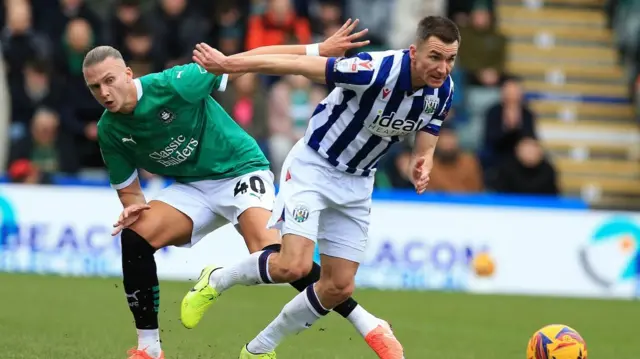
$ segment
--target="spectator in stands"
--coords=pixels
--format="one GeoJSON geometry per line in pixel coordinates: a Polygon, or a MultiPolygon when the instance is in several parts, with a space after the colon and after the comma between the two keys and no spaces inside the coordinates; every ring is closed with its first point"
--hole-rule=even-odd
{"type": "Polygon", "coordinates": [[[389,35],[389,42],[392,48],[407,48],[414,41],[415,35],[415,26],[423,17],[430,16],[444,16],[447,5],[447,1],[443,0],[395,0],[392,19],[394,31],[389,35]]]}
{"type": "Polygon", "coordinates": [[[266,91],[258,79],[256,74],[250,73],[238,78],[228,86],[227,90],[223,92],[215,92],[213,95],[237,123],[259,142],[262,148],[265,147],[264,142],[268,136],[267,123],[267,117],[268,107],[266,91]]]}
{"type": "Polygon", "coordinates": [[[505,82],[502,87],[502,98],[501,102],[496,104],[489,109],[486,114],[484,130],[483,159],[483,166],[486,168],[491,168],[503,158],[513,154],[517,142],[523,137],[528,137],[537,138],[536,131],[536,119],[534,114],[524,102],[523,91],[522,86],[518,79],[512,78],[505,82]]]}
{"type": "Polygon", "coordinates": [[[394,35],[394,31],[390,31],[392,28],[392,17],[390,17],[394,9],[393,1],[387,0],[349,0],[347,3],[347,11],[346,15],[354,19],[360,19],[360,28],[368,28],[367,39],[370,40],[370,47],[374,50],[382,50],[388,48],[389,38],[394,35]]]}
{"type": "Polygon", "coordinates": [[[59,6],[52,6],[57,0],[31,0],[34,12],[34,17],[39,31],[48,36],[50,42],[55,45],[62,39],[70,21],[79,18],[84,19],[92,29],[92,38],[95,43],[101,43],[103,40],[103,23],[97,14],[82,0],[58,0],[59,6]]]}
{"type": "Polygon", "coordinates": [[[294,10],[290,0],[267,0],[267,8],[265,13],[251,16],[249,20],[246,44],[247,51],[258,47],[272,45],[281,45],[293,43],[307,44],[311,42],[311,32],[308,20],[297,15],[294,10]]]}
{"type": "Polygon", "coordinates": [[[488,10],[492,14],[492,18],[494,18],[494,0],[448,0],[447,17],[452,19],[460,26],[467,26],[470,21],[470,15],[473,10],[477,8],[484,8],[488,10]]]}
{"type": "Polygon", "coordinates": [[[226,0],[227,1],[216,2],[216,4],[210,12],[211,25],[208,37],[210,43],[226,55],[230,55],[244,51],[244,41],[246,33],[246,25],[249,6],[248,1],[226,0]]]}
{"type": "Polygon", "coordinates": [[[31,136],[23,139],[15,143],[12,147],[10,153],[10,168],[16,161],[23,160],[27,160],[41,173],[52,175],[59,173],[75,174],[78,170],[78,161],[72,141],[68,141],[63,134],[59,134],[58,130],[60,124],[59,119],[57,114],[49,109],[41,108],[35,112],[31,126],[31,136]]]}
{"type": "Polygon", "coordinates": [[[429,190],[439,192],[469,193],[480,192],[483,190],[483,177],[479,162],[475,155],[464,151],[459,147],[457,134],[451,126],[447,125],[442,128],[434,155],[434,164],[430,175],[429,190]]]}
{"type": "Polygon", "coordinates": [[[39,171],[39,169],[27,159],[21,159],[14,162],[12,162],[8,170],[8,177],[12,183],[31,184],[50,184],[52,179],[48,176],[39,171]]]}
{"type": "Polygon", "coordinates": [[[49,54],[46,38],[37,33],[32,26],[31,8],[27,1],[13,1],[7,3],[7,17],[6,26],[0,35],[0,49],[3,53],[5,68],[8,72],[7,78],[13,104],[11,116],[12,123],[9,136],[14,139],[22,138],[28,134],[28,124],[31,117],[30,113],[25,115],[20,112],[21,108],[19,102],[25,92],[25,65],[33,59],[45,59],[49,54]]]}
{"type": "Polygon", "coordinates": [[[196,44],[206,40],[207,32],[209,28],[205,17],[194,11],[190,11],[187,5],[187,0],[161,0],[152,18],[154,39],[156,40],[156,45],[162,46],[156,55],[164,60],[164,67],[168,68],[177,65],[191,62],[192,52],[196,44]]]}
{"type": "Polygon", "coordinates": [[[487,86],[491,87],[499,85],[504,76],[506,57],[506,49],[507,39],[493,26],[490,12],[485,8],[476,8],[470,14],[470,26],[464,26],[460,28],[461,36],[465,41],[465,45],[460,48],[459,55],[460,60],[459,65],[467,72],[467,80],[470,85],[487,86]]]}
{"type": "Polygon", "coordinates": [[[126,37],[137,24],[150,20],[144,17],[140,5],[140,0],[118,0],[113,10],[109,15],[106,22],[107,27],[106,42],[117,49],[123,49],[125,46],[126,37]]]}
{"type": "Polygon", "coordinates": [[[513,194],[542,195],[558,195],[560,191],[558,187],[556,170],[546,158],[541,146],[536,139],[529,137],[524,137],[518,143],[516,147],[515,154],[505,159],[499,166],[495,177],[492,186],[497,192],[513,194]]]}
{"type": "Polygon", "coordinates": [[[304,136],[309,120],[316,106],[327,94],[325,90],[316,86],[309,80],[302,76],[286,76],[272,87],[269,96],[268,122],[270,131],[269,146],[270,159],[275,173],[279,174],[281,165],[292,147],[298,140],[304,136]]]}
{"type": "Polygon", "coordinates": [[[121,52],[125,61],[132,70],[135,78],[154,72],[158,72],[164,69],[163,57],[159,54],[158,47],[154,46],[153,35],[147,24],[143,22],[138,22],[130,28],[125,38],[125,45],[121,48],[121,52]]]}
{"type": "MultiPolygon", "coordinates": [[[[12,119],[14,126],[22,126],[19,132],[23,134],[22,136],[14,136],[12,140],[19,140],[28,135],[29,124],[34,115],[36,109],[40,107],[46,107],[54,110],[59,113],[63,112],[69,116],[68,107],[65,101],[64,92],[64,88],[58,79],[52,76],[51,69],[49,62],[41,59],[35,59],[27,62],[24,66],[23,76],[24,82],[21,86],[13,91],[12,102],[12,119]]],[[[18,132],[14,130],[14,135],[18,132]]]]}
{"type": "Polygon", "coordinates": [[[313,42],[322,42],[326,37],[326,29],[329,28],[336,29],[336,26],[340,27],[344,23],[342,10],[343,6],[340,0],[326,0],[318,3],[317,9],[310,18],[311,29],[313,36],[313,42]]]}
{"type": "Polygon", "coordinates": [[[56,58],[58,72],[65,77],[65,94],[73,105],[72,116],[77,121],[71,128],[78,137],[77,142],[79,154],[82,158],[82,165],[88,167],[103,167],[103,162],[97,144],[97,122],[104,110],[93,98],[85,83],[82,71],[82,65],[85,54],[94,46],[93,30],[88,22],[81,18],[76,18],[68,22],[64,38],[59,45],[56,58]]]}

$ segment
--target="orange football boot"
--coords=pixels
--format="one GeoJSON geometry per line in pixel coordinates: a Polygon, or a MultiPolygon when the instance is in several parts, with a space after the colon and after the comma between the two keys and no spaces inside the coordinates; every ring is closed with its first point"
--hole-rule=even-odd
{"type": "Polygon", "coordinates": [[[165,359],[163,351],[158,358],[154,358],[149,355],[146,351],[147,350],[140,350],[136,348],[131,348],[127,353],[127,355],[129,355],[128,359],[165,359]]]}
{"type": "Polygon", "coordinates": [[[404,351],[402,346],[395,336],[390,326],[386,321],[381,321],[383,322],[365,336],[365,340],[369,346],[370,346],[380,359],[404,359],[404,351]]]}

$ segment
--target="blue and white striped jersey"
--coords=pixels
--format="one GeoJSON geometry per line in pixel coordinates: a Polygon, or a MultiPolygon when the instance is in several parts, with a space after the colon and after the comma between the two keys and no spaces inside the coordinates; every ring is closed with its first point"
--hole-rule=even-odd
{"type": "Polygon", "coordinates": [[[313,114],[305,135],[305,143],[340,170],[357,175],[368,176],[373,175],[378,162],[394,143],[398,142],[413,132],[424,131],[437,136],[442,123],[450,109],[454,90],[454,85],[450,75],[439,89],[425,86],[413,92],[411,81],[411,64],[408,50],[392,51],[362,53],[350,58],[331,58],[327,61],[326,74],[327,83],[335,84],[336,88],[319,104],[313,114]]]}

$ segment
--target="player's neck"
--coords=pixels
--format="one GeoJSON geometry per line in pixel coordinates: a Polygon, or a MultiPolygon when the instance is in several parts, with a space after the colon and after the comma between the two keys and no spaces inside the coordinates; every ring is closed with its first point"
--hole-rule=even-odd
{"type": "Polygon", "coordinates": [[[120,112],[125,114],[129,114],[133,112],[138,102],[138,98],[137,89],[134,82],[132,81],[129,86],[125,100],[120,112]]]}
{"type": "Polygon", "coordinates": [[[412,75],[412,91],[416,91],[426,86],[427,85],[423,80],[419,78],[414,78],[412,75]]]}
{"type": "Polygon", "coordinates": [[[415,71],[416,70],[412,69],[411,74],[411,79],[412,91],[414,92],[426,86],[426,84],[423,79],[419,76],[415,75],[415,71]]]}

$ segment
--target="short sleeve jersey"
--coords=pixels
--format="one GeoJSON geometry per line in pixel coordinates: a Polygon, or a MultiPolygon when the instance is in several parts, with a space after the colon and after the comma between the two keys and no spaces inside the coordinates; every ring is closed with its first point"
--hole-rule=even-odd
{"type": "Polygon", "coordinates": [[[269,163],[254,139],[241,128],[210,95],[215,90],[224,91],[227,83],[227,75],[217,76],[209,73],[195,63],[175,67],[134,80],[137,89],[138,101],[134,111],[129,114],[105,112],[98,123],[98,141],[104,161],[108,170],[111,186],[117,189],[125,188],[137,178],[137,168],[142,168],[152,173],[171,178],[184,183],[202,180],[232,178],[251,172],[269,168],[269,163]]]}

